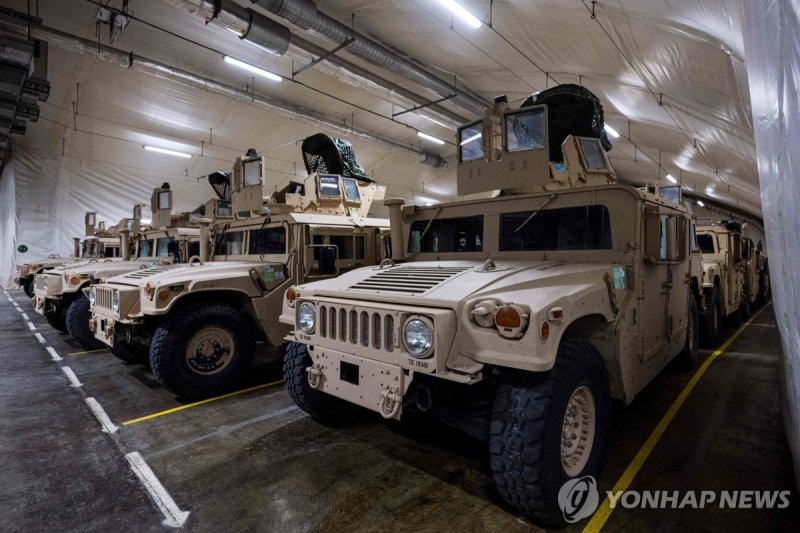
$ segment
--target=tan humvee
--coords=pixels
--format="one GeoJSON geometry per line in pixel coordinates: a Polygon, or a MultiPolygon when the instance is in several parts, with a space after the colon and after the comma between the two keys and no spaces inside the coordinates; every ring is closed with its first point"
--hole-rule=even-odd
{"type": "Polygon", "coordinates": [[[285,287],[304,281],[329,278],[352,269],[378,263],[382,257],[383,233],[388,231],[388,220],[367,218],[372,201],[383,199],[384,189],[371,182],[353,159],[350,165],[335,165],[341,157],[336,145],[346,156],[350,146],[323,136],[322,148],[310,146],[321,139],[316,135],[302,143],[310,177],[264,196],[264,186],[267,182],[265,159],[252,154],[236,161],[232,183],[216,183],[230,190],[235,220],[214,226],[215,243],[212,262],[205,262],[209,253],[201,252],[202,262],[169,269],[157,267],[110,279],[107,283],[94,286],[92,327],[98,339],[117,350],[136,351],[142,356],[148,356],[155,376],[168,390],[183,396],[204,396],[229,388],[242,379],[252,364],[256,341],[279,347],[290,330],[278,322],[285,287]]]}
{"type": "Polygon", "coordinates": [[[328,280],[288,288],[280,321],[294,329],[284,357],[284,376],[295,403],[315,418],[343,417],[352,403],[398,420],[409,410],[426,412],[488,443],[494,480],[504,498],[543,525],[563,525],[564,519],[557,502],[558,491],[569,478],[599,474],[610,415],[610,397],[629,402],[675,357],[688,365],[697,354],[697,306],[690,287],[690,217],[687,208],[646,191],[618,183],[605,152],[611,147],[604,133],[602,109],[595,95],[575,85],[554,87],[528,99],[519,110],[510,110],[501,98],[482,121],[459,128],[458,194],[465,195],[500,187],[490,198],[425,207],[401,206],[402,200],[390,200],[392,263],[356,270],[328,280]]]}
{"type": "Polygon", "coordinates": [[[702,282],[703,298],[701,304],[701,345],[712,348],[721,342],[721,331],[724,319],[736,327],[746,315],[749,308],[745,293],[745,267],[742,261],[742,245],[741,224],[726,220],[713,225],[709,219],[700,219],[697,228],[697,239],[703,256],[703,273],[702,282]]]}
{"type": "Polygon", "coordinates": [[[96,212],[86,211],[85,216],[85,237],[82,241],[80,237],[73,238],[73,254],[69,257],[62,257],[58,254],[51,254],[46,258],[27,263],[16,265],[14,282],[22,287],[26,295],[33,298],[34,294],[34,279],[36,275],[42,272],[68,264],[84,261],[98,257],[106,251],[105,246],[109,247],[108,252],[114,254],[113,248],[118,240],[105,238],[102,244],[96,235],[101,229],[105,231],[104,226],[98,227],[96,223],[96,212]]]}
{"type": "Polygon", "coordinates": [[[746,225],[743,225],[742,252],[742,264],[744,268],[744,296],[747,307],[745,310],[747,316],[767,302],[769,293],[769,277],[766,254],[764,253],[762,240],[756,244],[753,239],[745,236],[746,225]]]}
{"type": "Polygon", "coordinates": [[[151,226],[145,229],[141,228],[142,204],[134,205],[133,218],[123,220],[114,228],[119,235],[118,242],[122,256],[115,260],[110,258],[94,260],[86,263],[65,266],[36,276],[35,284],[34,309],[44,315],[51,326],[70,335],[88,349],[100,345],[89,328],[90,302],[84,290],[89,286],[115,276],[140,270],[152,266],[187,262],[191,256],[199,255],[199,225],[190,213],[172,214],[173,194],[167,183],[154,190],[151,199],[151,226]]]}

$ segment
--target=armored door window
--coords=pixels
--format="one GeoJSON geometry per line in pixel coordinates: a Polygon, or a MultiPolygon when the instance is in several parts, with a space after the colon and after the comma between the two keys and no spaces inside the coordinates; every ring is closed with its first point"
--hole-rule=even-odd
{"type": "Polygon", "coordinates": [[[702,254],[712,254],[716,253],[715,249],[714,236],[710,234],[704,234],[702,235],[697,235],[697,243],[700,248],[702,254]]]}
{"type": "Polygon", "coordinates": [[[338,249],[338,259],[354,259],[354,245],[353,236],[330,235],[329,238],[329,245],[335,245],[338,249]]]}
{"type": "Polygon", "coordinates": [[[355,260],[365,260],[365,237],[362,235],[356,235],[355,238],[355,260]]]}
{"type": "Polygon", "coordinates": [[[200,245],[199,241],[191,241],[186,244],[187,248],[187,257],[190,258],[200,255],[200,245]]]}

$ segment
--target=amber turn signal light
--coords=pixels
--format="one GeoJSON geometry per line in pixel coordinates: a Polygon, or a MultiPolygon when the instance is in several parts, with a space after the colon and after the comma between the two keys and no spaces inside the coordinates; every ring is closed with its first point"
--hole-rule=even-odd
{"type": "Polygon", "coordinates": [[[294,288],[295,287],[289,287],[286,291],[286,297],[287,301],[292,302],[294,302],[296,298],[296,292],[294,288]]]}
{"type": "Polygon", "coordinates": [[[495,317],[496,326],[511,328],[517,328],[521,326],[522,320],[518,312],[511,307],[505,306],[497,310],[495,317]]]}

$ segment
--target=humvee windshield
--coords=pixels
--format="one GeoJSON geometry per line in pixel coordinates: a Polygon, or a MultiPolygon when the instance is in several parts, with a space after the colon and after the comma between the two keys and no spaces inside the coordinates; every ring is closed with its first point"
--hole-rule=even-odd
{"type": "Polygon", "coordinates": [[[85,240],[82,245],[82,256],[86,257],[98,254],[99,248],[99,241],[95,240],[85,240]]]}
{"type": "Polygon", "coordinates": [[[154,239],[144,239],[139,242],[138,248],[138,252],[137,257],[150,257],[154,255],[154,239]]]}
{"type": "Polygon", "coordinates": [[[219,235],[215,240],[214,254],[217,256],[236,255],[244,255],[244,241],[245,231],[237,231],[231,232],[227,231],[219,235]]]}
{"type": "Polygon", "coordinates": [[[156,254],[154,254],[158,257],[165,257],[169,255],[169,248],[170,238],[167,237],[157,238],[156,254]]]}
{"type": "Polygon", "coordinates": [[[500,236],[499,251],[586,250],[612,249],[610,217],[607,207],[600,205],[585,206],[545,210],[538,213],[524,224],[533,212],[528,211],[500,214],[500,236]]]}
{"type": "Polygon", "coordinates": [[[250,231],[250,240],[248,249],[248,253],[252,255],[271,254],[284,254],[286,251],[286,232],[284,227],[277,227],[273,228],[268,228],[250,231]]]}
{"type": "Polygon", "coordinates": [[[705,234],[701,235],[697,235],[697,242],[700,249],[702,253],[707,254],[712,254],[716,253],[715,249],[714,240],[714,236],[709,234],[705,234]]]}
{"type": "Polygon", "coordinates": [[[427,220],[417,220],[411,224],[408,253],[437,253],[460,252],[480,252],[483,248],[483,215],[467,217],[436,219],[431,222],[427,220]]]}

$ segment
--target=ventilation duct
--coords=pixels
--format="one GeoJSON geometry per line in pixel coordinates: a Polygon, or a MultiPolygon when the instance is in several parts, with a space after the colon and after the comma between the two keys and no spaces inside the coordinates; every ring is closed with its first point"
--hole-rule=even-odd
{"type": "Polygon", "coordinates": [[[76,53],[93,57],[149,75],[198,89],[211,92],[271,111],[317,126],[322,126],[332,132],[349,137],[357,137],[381,146],[418,157],[422,152],[405,145],[375,134],[345,125],[308,109],[273,98],[255,94],[232,86],[131,53],[41,25],[31,25],[31,36],[48,41],[52,45],[76,53]]]}
{"type": "Polygon", "coordinates": [[[316,5],[312,0],[251,0],[251,2],[260,6],[272,13],[285,19],[303,29],[320,35],[338,44],[343,43],[349,39],[354,41],[345,48],[348,52],[390,71],[401,75],[412,81],[433,91],[444,98],[456,94],[449,101],[482,117],[487,104],[478,98],[458,90],[452,85],[428,72],[392,51],[317,10],[316,5]]]}
{"type": "MultiPolygon", "coordinates": [[[[216,24],[237,35],[241,39],[277,55],[287,54],[301,64],[326,55],[328,51],[302,38],[292,34],[288,28],[273,20],[251,9],[245,8],[230,0],[163,0],[171,5],[181,8],[211,23],[216,24]]],[[[350,62],[335,55],[329,55],[324,62],[316,66],[321,72],[367,91],[376,96],[406,108],[430,104],[427,99],[368,71],[350,62]]],[[[427,106],[426,111],[451,124],[455,127],[467,122],[468,119],[437,104],[427,106]]]]}
{"type": "Polygon", "coordinates": [[[447,160],[437,154],[433,154],[429,152],[421,152],[419,155],[419,162],[423,164],[431,166],[435,168],[446,168],[448,165],[447,160]]]}

